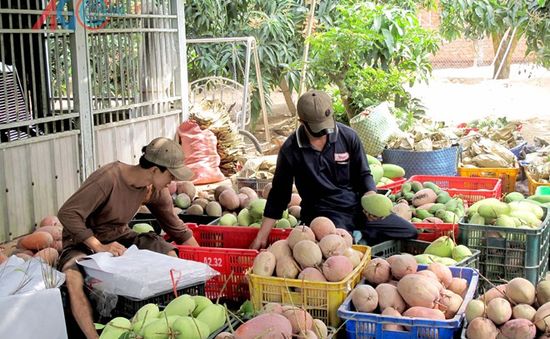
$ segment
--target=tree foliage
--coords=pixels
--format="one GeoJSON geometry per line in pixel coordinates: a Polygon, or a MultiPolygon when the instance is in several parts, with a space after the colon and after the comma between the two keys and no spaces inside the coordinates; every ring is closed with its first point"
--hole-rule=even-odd
{"type": "Polygon", "coordinates": [[[513,52],[518,41],[522,36],[526,37],[528,48],[527,52],[535,52],[539,62],[545,65],[549,65],[548,54],[550,39],[548,32],[550,16],[549,9],[550,1],[546,0],[440,0],[441,33],[446,39],[453,40],[463,36],[470,39],[481,39],[488,35],[493,39],[493,50],[497,53],[498,46],[502,44],[495,63],[495,74],[498,69],[503,68],[498,78],[507,78],[509,74],[509,66],[513,52]],[[504,55],[509,46],[508,58],[504,55]]]}
{"type": "MultiPolygon", "coordinates": [[[[420,26],[415,11],[390,5],[366,2],[338,7],[338,19],[333,26],[322,27],[311,39],[312,53],[312,69],[315,73],[314,79],[326,85],[337,85],[348,118],[352,117],[367,107],[369,103],[389,98],[398,103],[405,93],[403,86],[408,80],[411,84],[418,80],[426,80],[431,71],[431,67],[428,56],[438,50],[438,40],[436,35],[420,26]],[[399,79],[395,81],[386,81],[385,95],[371,96],[373,92],[359,90],[361,83],[374,79],[378,82],[384,75],[379,72],[385,72],[388,79],[399,79]]],[[[366,84],[372,89],[374,84],[366,84]]],[[[380,89],[373,91],[381,93],[380,89]]]]}
{"type": "MultiPolygon", "coordinates": [[[[299,82],[300,59],[303,53],[304,42],[303,31],[308,9],[304,2],[299,0],[188,0],[186,6],[186,29],[188,38],[219,37],[235,37],[252,36],[256,38],[261,66],[264,90],[268,93],[279,84],[282,78],[286,79],[291,90],[297,90],[299,82]]],[[[213,75],[229,77],[241,82],[244,71],[245,49],[231,44],[202,44],[189,46],[188,58],[189,78],[193,79],[213,75]]],[[[316,15],[321,22],[330,24],[333,19],[331,13],[339,0],[326,0],[317,5],[316,15]]],[[[252,110],[253,120],[257,118],[260,106],[257,93],[257,87],[254,67],[251,67],[251,79],[253,94],[252,110]]]]}

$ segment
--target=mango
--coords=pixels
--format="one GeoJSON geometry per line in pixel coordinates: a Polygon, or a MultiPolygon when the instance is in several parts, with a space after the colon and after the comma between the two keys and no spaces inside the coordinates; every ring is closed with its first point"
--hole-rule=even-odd
{"type": "Polygon", "coordinates": [[[132,325],[132,331],[137,334],[143,337],[145,328],[151,323],[159,319],[161,317],[157,318],[150,318],[148,317],[144,319],[139,321],[134,321],[132,325]]]}
{"type": "Polygon", "coordinates": [[[412,186],[411,183],[407,182],[402,185],[401,192],[410,192],[412,190],[412,186]]]}
{"type": "Polygon", "coordinates": [[[133,231],[139,234],[139,233],[143,233],[154,232],[154,229],[150,224],[146,223],[136,223],[132,228],[133,231]]]}
{"type": "Polygon", "coordinates": [[[494,198],[490,198],[488,199],[483,199],[477,210],[477,211],[482,217],[487,218],[497,218],[501,215],[510,213],[510,209],[509,205],[494,198]]]}
{"type": "Polygon", "coordinates": [[[423,189],[423,184],[417,181],[412,181],[411,183],[411,187],[412,191],[416,193],[417,192],[423,189]]]}
{"type": "Polygon", "coordinates": [[[295,227],[298,223],[298,221],[296,217],[292,215],[289,215],[288,218],[287,218],[290,224],[290,227],[295,227]]]}
{"type": "Polygon", "coordinates": [[[131,323],[128,319],[121,317],[117,317],[106,323],[108,324],[104,327],[100,336],[100,339],[107,339],[118,338],[122,335],[127,332],[132,328],[131,323]]]}
{"type": "Polygon", "coordinates": [[[506,194],[503,200],[505,201],[503,202],[509,203],[515,201],[519,201],[525,199],[523,195],[521,193],[517,192],[511,192],[507,194],[506,194]]]}
{"type": "Polygon", "coordinates": [[[287,219],[282,218],[282,219],[277,220],[276,225],[275,223],[275,228],[279,228],[283,229],[290,228],[291,226],[289,220],[287,219]]]}
{"type": "Polygon", "coordinates": [[[178,339],[207,339],[211,332],[207,324],[197,319],[190,317],[181,317],[175,321],[172,328],[176,335],[175,338],[178,339]]]}
{"type": "Polygon", "coordinates": [[[458,262],[459,262],[473,255],[473,254],[469,248],[464,245],[458,245],[453,248],[452,253],[452,259],[458,262]]]}
{"type": "Polygon", "coordinates": [[[141,307],[136,313],[133,318],[133,321],[137,321],[142,320],[146,317],[149,318],[157,318],[160,311],[157,305],[152,303],[150,303],[141,307]]]}
{"type": "Polygon", "coordinates": [[[440,194],[438,193],[442,192],[441,188],[437,185],[432,182],[428,181],[427,181],[423,183],[423,187],[426,188],[428,188],[434,191],[435,193],[436,194],[440,194]]]}
{"type": "Polygon", "coordinates": [[[532,213],[540,220],[543,218],[544,214],[544,209],[533,201],[529,200],[522,200],[524,201],[519,201],[510,203],[509,205],[512,210],[523,210],[528,211],[532,213]]]}
{"type": "Polygon", "coordinates": [[[249,213],[248,209],[244,208],[238,213],[237,218],[237,224],[240,226],[246,226],[250,225],[251,222],[249,213]]]}
{"type": "Polygon", "coordinates": [[[436,203],[427,211],[431,213],[431,214],[435,214],[438,210],[445,209],[445,205],[442,203],[436,203]]]}
{"type": "Polygon", "coordinates": [[[148,324],[145,327],[143,331],[143,337],[149,339],[168,339],[169,337],[170,329],[166,319],[164,318],[160,318],[148,324]]]}
{"type": "Polygon", "coordinates": [[[441,191],[437,196],[436,202],[439,203],[444,204],[451,200],[451,198],[448,192],[444,191],[441,191]]]}
{"type": "Polygon", "coordinates": [[[266,201],[266,199],[261,198],[253,200],[249,205],[248,208],[250,216],[253,220],[259,220],[262,218],[265,207],[266,201]]]}
{"type": "Polygon", "coordinates": [[[236,225],[238,221],[236,216],[230,213],[228,213],[224,215],[219,219],[219,224],[225,226],[232,226],[236,225]]]}
{"type": "Polygon", "coordinates": [[[471,216],[469,222],[470,224],[481,225],[485,225],[485,218],[480,215],[477,212],[471,216]]]}
{"type": "Polygon", "coordinates": [[[510,227],[515,227],[516,225],[516,224],[513,217],[506,215],[502,215],[498,217],[495,222],[495,226],[510,227]]]}
{"type": "Polygon", "coordinates": [[[414,256],[417,263],[419,264],[423,264],[428,265],[435,261],[435,256],[428,254],[419,254],[414,256]]]}
{"type": "Polygon", "coordinates": [[[430,254],[441,257],[446,257],[450,258],[452,256],[452,252],[455,246],[454,240],[447,236],[443,236],[438,238],[434,241],[425,249],[424,254],[430,254]]]}
{"type": "Polygon", "coordinates": [[[403,197],[408,201],[412,201],[412,200],[414,197],[415,193],[411,192],[405,192],[407,193],[403,193],[403,197]]]}
{"type": "Polygon", "coordinates": [[[509,215],[510,217],[514,217],[519,219],[521,221],[522,225],[526,225],[532,227],[539,227],[541,223],[541,219],[540,221],[532,212],[523,210],[513,210],[509,215]]]}
{"type": "Polygon", "coordinates": [[[471,218],[474,214],[477,214],[477,211],[479,207],[482,203],[483,200],[479,200],[470,206],[469,207],[467,211],[467,216],[471,218]]]}
{"type": "Polygon", "coordinates": [[[446,266],[455,266],[457,263],[457,261],[451,258],[445,257],[434,257],[435,262],[442,264],[446,266]]]}
{"type": "Polygon", "coordinates": [[[212,301],[208,298],[204,296],[194,296],[192,297],[195,303],[195,309],[194,309],[192,314],[195,318],[208,306],[213,304],[212,301]]]}
{"type": "Polygon", "coordinates": [[[189,295],[185,294],[176,298],[169,303],[164,310],[164,313],[168,316],[173,315],[186,316],[191,315],[196,306],[194,299],[189,295]]]}
{"type": "Polygon", "coordinates": [[[210,334],[214,332],[220,328],[225,324],[226,320],[226,310],[224,306],[217,304],[213,304],[205,307],[203,311],[196,317],[196,320],[202,321],[207,325],[210,330],[210,334]]]}
{"type": "Polygon", "coordinates": [[[392,179],[405,177],[405,170],[401,167],[397,165],[391,164],[382,164],[383,172],[383,176],[392,179]]]}
{"type": "Polygon", "coordinates": [[[187,208],[191,205],[191,201],[190,197],[186,194],[185,193],[181,193],[177,195],[174,201],[174,204],[178,207],[182,209],[186,209],[187,208]]]}
{"type": "Polygon", "coordinates": [[[370,167],[371,173],[373,177],[374,182],[376,183],[380,182],[381,179],[384,175],[384,171],[381,165],[371,165],[370,167]]]}
{"type": "Polygon", "coordinates": [[[364,210],[368,213],[377,217],[386,217],[391,214],[391,212],[393,205],[390,199],[384,195],[378,194],[370,194],[372,195],[363,196],[361,199],[361,204],[364,210]]]}
{"type": "Polygon", "coordinates": [[[428,218],[428,217],[432,217],[435,216],[426,210],[422,209],[416,209],[416,217],[422,219],[422,220],[428,218]]]}
{"type": "Polygon", "coordinates": [[[440,210],[438,210],[435,215],[436,217],[440,219],[445,223],[451,223],[453,224],[458,223],[458,218],[456,214],[450,211],[440,210]]]}
{"type": "Polygon", "coordinates": [[[368,154],[366,154],[368,164],[371,165],[377,165],[381,166],[381,162],[375,157],[368,154]]]}
{"type": "Polygon", "coordinates": [[[454,199],[451,199],[447,201],[444,206],[447,211],[451,211],[453,212],[457,209],[459,204],[458,200],[454,199]]]}

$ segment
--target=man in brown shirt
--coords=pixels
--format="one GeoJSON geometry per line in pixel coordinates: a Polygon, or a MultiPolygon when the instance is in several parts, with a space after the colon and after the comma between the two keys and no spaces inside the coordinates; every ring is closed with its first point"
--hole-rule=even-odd
{"type": "Polygon", "coordinates": [[[106,165],[95,171],[65,203],[58,212],[58,217],[63,225],[63,249],[59,261],[59,267],[66,275],[66,282],[73,316],[87,338],[98,338],[93,322],[92,309],[84,291],[84,279],[75,261],[94,252],[109,252],[116,256],[122,255],[128,247],[134,244],[139,248],[151,250],[177,257],[175,247],[153,232],[138,234],[130,229],[128,224],[141,205],[145,204],[157,219],[167,234],[179,244],[198,246],[191,231],[173,212],[172,200],[167,187],[172,180],[188,180],[193,174],[184,164],[184,157],[181,147],[172,140],[165,138],[156,138],[142,149],[143,154],[138,165],[131,165],[120,162],[114,162],[106,165]]]}

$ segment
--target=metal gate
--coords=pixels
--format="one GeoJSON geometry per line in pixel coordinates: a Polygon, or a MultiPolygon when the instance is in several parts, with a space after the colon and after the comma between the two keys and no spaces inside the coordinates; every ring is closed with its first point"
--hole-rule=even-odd
{"type": "Polygon", "coordinates": [[[55,214],[58,209],[92,171],[104,164],[116,160],[135,164],[141,153],[141,148],[151,139],[157,136],[173,137],[178,124],[187,117],[187,81],[184,14],[183,0],[0,0],[0,243],[30,232],[44,215],[55,214]]]}

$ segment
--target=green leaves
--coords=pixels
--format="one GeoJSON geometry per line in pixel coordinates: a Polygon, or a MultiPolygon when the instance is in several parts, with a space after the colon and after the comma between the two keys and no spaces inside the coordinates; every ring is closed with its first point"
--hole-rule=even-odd
{"type": "Polygon", "coordinates": [[[533,52],[537,54],[539,63],[546,65],[550,64],[548,57],[550,47],[550,38],[547,32],[550,25],[549,0],[527,0],[523,1],[509,0],[440,0],[440,17],[441,21],[440,30],[445,38],[452,40],[463,36],[470,39],[480,39],[491,34],[502,36],[507,30],[516,28],[516,34],[518,38],[524,34],[528,45],[527,53],[533,52]]]}
{"type": "Polygon", "coordinates": [[[406,96],[402,85],[408,82],[412,83],[417,79],[426,79],[431,71],[428,55],[438,50],[438,39],[435,34],[421,27],[414,11],[390,5],[380,5],[370,2],[361,2],[335,8],[339,15],[332,26],[325,26],[310,39],[312,56],[311,67],[317,84],[335,84],[339,89],[338,93],[342,96],[342,103],[346,110],[349,118],[371,105],[375,105],[385,100],[393,101],[396,96],[406,96]]]}

